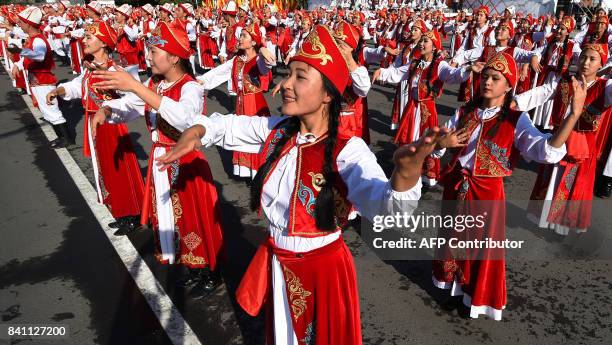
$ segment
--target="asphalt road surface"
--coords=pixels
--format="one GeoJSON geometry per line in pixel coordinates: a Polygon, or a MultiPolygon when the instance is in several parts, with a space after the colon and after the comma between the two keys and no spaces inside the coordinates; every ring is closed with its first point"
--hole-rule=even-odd
{"type": "MultiPolygon", "coordinates": [[[[4,73],[0,77],[0,148],[2,162],[0,212],[0,308],[3,324],[56,323],[70,326],[70,337],[62,340],[0,339],[0,343],[47,344],[170,344],[171,340],[130,275],[55,152],[47,147],[47,140],[24,101],[11,86],[9,77],[4,73]]],[[[612,267],[609,260],[530,260],[513,257],[507,261],[508,304],[500,323],[482,316],[475,320],[461,318],[456,313],[442,310],[439,305],[445,295],[431,285],[431,265],[429,261],[383,261],[366,245],[359,233],[359,223],[354,223],[343,234],[354,256],[358,277],[364,344],[610,344],[612,337],[612,267]]],[[[217,148],[204,149],[209,161],[221,200],[227,254],[222,273],[225,283],[212,295],[204,299],[191,299],[189,291],[174,287],[173,282],[181,272],[179,268],[159,265],[153,258],[152,232],[146,229],[128,237],[202,344],[263,344],[264,317],[252,318],[241,311],[234,298],[234,292],[258,244],[266,235],[264,222],[248,209],[248,187],[246,181],[231,177],[231,153],[217,148]]],[[[370,109],[371,147],[389,175],[392,168],[390,161],[394,148],[389,127],[393,87],[375,85],[368,97],[370,109]]],[[[68,151],[92,184],[91,162],[82,155],[83,122],[80,102],[60,102],[78,142],[68,151]]],[[[522,162],[506,182],[508,200],[528,200],[538,166],[522,162]]],[[[151,143],[143,119],[128,124],[144,174],[151,143]]],[[[223,87],[210,92],[207,98],[208,112],[231,113],[234,101],[223,87]]],[[[441,123],[458,107],[455,86],[447,86],[438,104],[441,123]]],[[[565,240],[544,232],[530,234],[530,240],[548,246],[563,245],[565,240]]],[[[441,188],[436,186],[423,196],[423,200],[440,200],[441,188]]],[[[73,78],[67,67],[58,67],[58,80],[73,78]]],[[[279,99],[270,100],[272,113],[278,114],[279,99]]],[[[599,233],[602,243],[611,244],[609,233],[599,233]]],[[[611,209],[609,201],[597,200],[604,208],[611,209]]]]}

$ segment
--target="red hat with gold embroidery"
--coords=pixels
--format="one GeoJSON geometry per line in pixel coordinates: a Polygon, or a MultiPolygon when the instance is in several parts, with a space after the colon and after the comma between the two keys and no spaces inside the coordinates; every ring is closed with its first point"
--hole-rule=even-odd
{"type": "Polygon", "coordinates": [[[87,32],[93,35],[100,40],[106,44],[109,49],[114,50],[117,43],[117,32],[109,25],[103,21],[96,21],[86,27],[87,32]]]}
{"type": "Polygon", "coordinates": [[[254,24],[255,23],[251,23],[243,28],[244,31],[248,33],[251,37],[251,39],[255,42],[258,47],[262,46],[262,39],[261,32],[259,26],[254,24]]]}
{"type": "Polygon", "coordinates": [[[341,21],[336,27],[333,33],[333,37],[337,39],[341,40],[348,44],[353,50],[357,48],[360,36],[359,31],[355,26],[350,24],[345,21],[341,21]]]}
{"type": "Polygon", "coordinates": [[[161,22],[152,33],[152,35],[148,38],[147,43],[152,46],[155,46],[169,53],[177,56],[183,59],[188,59],[192,54],[187,33],[184,27],[173,23],[161,22]]]}
{"type": "Polygon", "coordinates": [[[476,11],[474,15],[476,15],[480,12],[484,12],[487,17],[489,17],[490,13],[488,6],[484,6],[479,7],[476,11]]]}
{"type": "Polygon", "coordinates": [[[301,61],[313,67],[330,80],[337,90],[341,93],[343,93],[348,83],[349,77],[349,71],[346,63],[332,34],[327,27],[317,24],[305,39],[299,51],[289,61],[301,61]]]}
{"type": "Polygon", "coordinates": [[[502,73],[507,80],[510,85],[514,88],[516,86],[518,78],[518,71],[516,62],[512,55],[502,52],[491,57],[485,65],[484,69],[492,69],[502,73]]]}
{"type": "Polygon", "coordinates": [[[441,38],[439,33],[436,29],[432,29],[434,30],[427,31],[424,36],[427,37],[432,40],[432,41],[434,45],[437,50],[441,50],[442,48],[442,43],[441,38]]]}
{"type": "Polygon", "coordinates": [[[422,33],[426,33],[428,30],[426,23],[421,19],[418,19],[413,25],[413,27],[415,27],[419,29],[422,33]]]}
{"type": "Polygon", "coordinates": [[[567,29],[568,33],[570,33],[574,30],[575,26],[576,23],[574,18],[569,16],[564,16],[564,17],[559,24],[559,25],[563,25],[567,29]]]}
{"type": "Polygon", "coordinates": [[[507,21],[502,21],[499,25],[500,27],[504,27],[508,29],[510,38],[511,38],[515,35],[515,31],[514,27],[513,22],[505,20],[507,21]]]}
{"type": "Polygon", "coordinates": [[[601,66],[605,65],[608,59],[609,53],[608,45],[606,44],[594,43],[586,43],[581,46],[582,51],[589,49],[593,50],[599,54],[601,58],[601,66]]]}

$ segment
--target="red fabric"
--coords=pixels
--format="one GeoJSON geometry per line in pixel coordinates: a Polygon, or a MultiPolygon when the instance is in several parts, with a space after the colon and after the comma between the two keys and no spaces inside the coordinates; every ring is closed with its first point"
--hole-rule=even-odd
{"type": "MultiPolygon", "coordinates": [[[[316,199],[322,188],[323,172],[323,167],[325,159],[325,145],[327,141],[327,133],[311,143],[307,143],[297,146],[297,155],[296,184],[291,196],[292,202],[289,209],[288,232],[290,236],[314,237],[325,236],[330,232],[319,229],[316,224],[314,213],[316,199]]],[[[348,189],[338,172],[335,162],[339,152],[344,148],[349,139],[338,138],[333,154],[333,165],[334,179],[333,186],[336,196],[336,223],[339,228],[346,224],[351,205],[347,198],[348,189]]],[[[284,131],[282,125],[270,133],[264,144],[261,156],[267,158],[273,150],[284,131]]],[[[295,146],[295,137],[286,143],[279,157],[288,153],[291,147],[295,146]]],[[[273,166],[267,176],[263,177],[265,184],[275,167],[273,166]]],[[[278,158],[274,164],[278,164],[278,158]]]]}
{"type": "MultiPolygon", "coordinates": [[[[505,240],[505,195],[502,177],[477,177],[462,169],[458,164],[452,171],[443,177],[444,188],[443,200],[466,200],[456,208],[452,205],[445,205],[444,213],[454,215],[471,215],[476,216],[486,214],[486,223],[484,227],[475,227],[459,232],[448,229],[441,229],[440,237],[452,237],[462,240],[484,239],[488,237],[494,240],[505,240]],[[487,202],[477,202],[480,200],[487,200],[487,202]]],[[[449,248],[446,247],[436,251],[436,259],[432,264],[434,277],[441,282],[451,283],[455,280],[462,284],[461,290],[470,296],[472,306],[489,306],[499,310],[503,309],[507,302],[504,252],[503,249],[487,250],[480,250],[466,249],[463,258],[455,258],[449,248]]]]}
{"type": "MultiPolygon", "coordinates": [[[[267,75],[261,75],[257,63],[257,57],[253,57],[248,61],[244,61],[238,56],[234,58],[234,63],[232,69],[232,81],[234,90],[237,90],[236,104],[235,108],[237,114],[252,116],[270,116],[270,112],[261,87],[263,84],[267,84],[267,75]],[[242,89],[238,89],[238,75],[242,73],[242,89]],[[253,81],[259,80],[259,86],[253,81]]],[[[234,151],[232,161],[234,165],[245,167],[255,171],[259,169],[260,165],[264,162],[260,158],[260,154],[256,153],[249,153],[234,151]]]]}
{"type": "Polygon", "coordinates": [[[43,61],[35,61],[24,57],[24,67],[28,72],[29,79],[31,87],[39,85],[56,85],[57,80],[52,71],[55,67],[55,63],[53,59],[52,49],[49,43],[42,33],[31,37],[24,43],[24,48],[33,49],[33,43],[34,39],[38,38],[43,40],[46,46],[46,53],[43,61]]]}
{"type": "MultiPolygon", "coordinates": [[[[261,245],[246,272],[236,292],[238,302],[247,313],[254,316],[258,314],[266,302],[270,312],[272,301],[271,288],[271,255],[275,254],[283,269],[292,318],[292,323],[297,339],[307,343],[314,343],[316,334],[316,345],[356,344],[362,344],[361,327],[357,281],[353,259],[344,241],[341,238],[327,246],[304,253],[296,253],[276,247],[270,238],[261,245]]],[[[268,335],[267,344],[273,344],[274,340],[268,335]]],[[[267,322],[272,320],[270,313],[268,313],[267,322]]]]}
{"type": "MultiPolygon", "coordinates": [[[[544,82],[548,76],[552,72],[563,75],[567,74],[570,62],[571,62],[572,58],[574,41],[568,41],[565,52],[561,52],[565,57],[563,65],[559,69],[559,66],[550,66],[549,62],[554,52],[555,43],[552,37],[548,39],[548,45],[541,60],[542,62],[543,70],[539,74],[537,85],[539,86],[543,85],[544,82]]],[[[563,49],[561,47],[557,49],[563,49]]],[[[557,60],[558,62],[561,60],[557,60]]]]}
{"type": "MultiPolygon", "coordinates": [[[[222,251],[223,241],[220,223],[220,211],[217,192],[207,160],[201,151],[194,151],[180,158],[177,165],[172,165],[168,172],[168,176],[171,187],[171,196],[174,212],[175,226],[178,230],[180,241],[177,254],[177,262],[186,266],[194,268],[210,267],[211,271],[215,269],[222,251]]],[[[152,176],[152,170],[155,164],[152,160],[154,150],[158,147],[163,147],[168,151],[174,146],[175,142],[158,128],[159,141],[153,144],[150,154],[141,221],[144,225],[150,221],[156,234],[156,257],[162,263],[168,263],[161,258],[161,249],[157,232],[158,226],[156,213],[155,188],[152,176]]],[[[163,95],[176,101],[180,100],[182,86],[186,83],[195,79],[186,74],[183,78],[164,91],[163,95]]],[[[151,126],[148,106],[145,106],[145,116],[150,130],[151,126]]],[[[148,87],[155,91],[156,86],[151,82],[148,87]]]]}
{"type": "Polygon", "coordinates": [[[338,131],[338,135],[343,138],[350,138],[354,136],[362,138],[365,142],[369,144],[369,128],[367,122],[368,113],[367,98],[357,96],[352,88],[352,81],[344,92],[340,119],[338,131]]]}
{"type": "Polygon", "coordinates": [[[84,55],[83,54],[83,46],[82,39],[70,39],[70,48],[71,60],[72,70],[78,74],[81,74],[82,70],[81,65],[84,55]]]}
{"type": "Polygon", "coordinates": [[[203,67],[207,67],[211,68],[215,67],[215,63],[212,57],[220,54],[218,49],[217,44],[210,35],[210,31],[207,31],[199,34],[198,38],[200,46],[200,56],[203,67]]]}
{"type": "Polygon", "coordinates": [[[129,40],[123,31],[117,38],[117,47],[116,49],[120,56],[120,64],[126,66],[139,64],[138,51],[137,43],[129,40]]]}

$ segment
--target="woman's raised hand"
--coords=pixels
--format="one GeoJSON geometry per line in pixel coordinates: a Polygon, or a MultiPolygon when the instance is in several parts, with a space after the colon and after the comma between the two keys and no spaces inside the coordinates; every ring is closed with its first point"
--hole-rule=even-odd
{"type": "Polygon", "coordinates": [[[416,170],[420,174],[422,164],[426,157],[432,153],[437,145],[441,137],[446,134],[445,129],[440,129],[439,127],[435,127],[430,129],[418,140],[410,144],[400,146],[394,153],[393,160],[397,170],[403,171],[416,170]]]}
{"type": "Polygon", "coordinates": [[[466,146],[470,135],[466,128],[462,128],[460,129],[455,129],[451,130],[443,129],[444,134],[441,135],[438,140],[438,148],[449,148],[462,147],[466,146]]]}
{"type": "Polygon", "coordinates": [[[127,72],[122,68],[120,66],[114,65],[116,71],[106,71],[98,70],[94,71],[94,75],[98,78],[104,80],[93,84],[93,86],[101,89],[110,90],[119,90],[128,92],[133,91],[138,82],[133,76],[127,72]]]}

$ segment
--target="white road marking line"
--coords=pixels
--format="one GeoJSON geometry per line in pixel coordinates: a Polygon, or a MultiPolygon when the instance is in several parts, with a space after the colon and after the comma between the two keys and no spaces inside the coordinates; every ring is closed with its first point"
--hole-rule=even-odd
{"type": "MultiPolygon", "coordinates": [[[[110,242],[113,246],[144,297],[170,339],[176,345],[184,344],[195,345],[202,344],[189,325],[182,316],[129,239],[125,236],[114,236],[111,228],[106,225],[114,220],[108,209],[103,205],[98,203],[97,193],[66,148],[55,150],[61,161],[84,198],[110,242]]],[[[39,119],[42,115],[39,109],[33,105],[31,98],[27,95],[21,95],[36,121],[49,141],[58,138],[49,124],[39,119]]]]}

